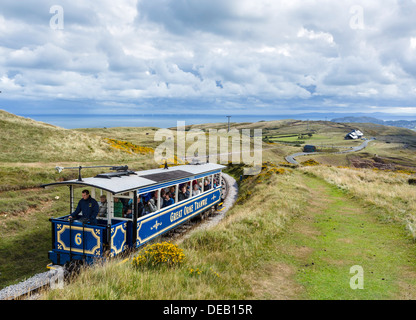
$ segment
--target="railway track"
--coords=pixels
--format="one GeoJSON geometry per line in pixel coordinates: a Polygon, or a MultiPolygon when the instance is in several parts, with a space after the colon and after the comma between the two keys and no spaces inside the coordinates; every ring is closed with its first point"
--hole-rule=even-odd
{"type": "Polygon", "coordinates": [[[51,287],[53,281],[57,274],[57,272],[51,270],[46,272],[38,274],[26,280],[15,285],[12,285],[0,290],[0,300],[25,300],[32,299],[38,295],[38,293],[51,287]]]}
{"type": "MultiPolygon", "coordinates": [[[[158,240],[163,241],[173,241],[181,242],[194,230],[198,228],[208,228],[217,223],[221,220],[227,210],[234,204],[238,190],[235,180],[231,177],[223,173],[222,178],[222,197],[223,201],[218,206],[216,210],[210,209],[202,213],[197,217],[192,219],[163,235],[158,240]]],[[[73,272],[80,269],[74,268],[68,269],[58,266],[49,266],[50,270],[46,272],[37,274],[30,278],[15,285],[12,285],[0,290],[0,300],[24,300],[37,299],[41,293],[52,287],[56,287],[63,286],[63,281],[69,281],[73,272]]]]}

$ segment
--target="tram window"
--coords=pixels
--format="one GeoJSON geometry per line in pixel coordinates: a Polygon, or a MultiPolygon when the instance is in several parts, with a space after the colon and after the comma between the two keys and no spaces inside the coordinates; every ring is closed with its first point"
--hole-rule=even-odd
{"type": "MultiPolygon", "coordinates": [[[[151,200],[154,196],[154,192],[150,193],[140,194],[137,196],[138,206],[138,217],[140,217],[157,210],[157,206],[154,205],[154,200],[151,200]],[[149,201],[151,202],[149,206],[149,201]]],[[[127,219],[133,219],[134,207],[134,198],[119,198],[114,202],[117,207],[119,202],[123,204],[120,215],[119,210],[115,213],[115,217],[121,217],[127,219]]]]}

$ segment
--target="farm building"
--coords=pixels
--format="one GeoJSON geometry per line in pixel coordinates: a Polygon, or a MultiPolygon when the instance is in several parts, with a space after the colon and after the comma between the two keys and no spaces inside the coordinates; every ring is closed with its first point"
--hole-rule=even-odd
{"type": "Polygon", "coordinates": [[[359,130],[353,130],[345,136],[345,139],[359,139],[365,135],[359,130]]]}
{"type": "Polygon", "coordinates": [[[305,145],[303,149],[303,152],[316,152],[316,147],[312,145],[305,145]]]}

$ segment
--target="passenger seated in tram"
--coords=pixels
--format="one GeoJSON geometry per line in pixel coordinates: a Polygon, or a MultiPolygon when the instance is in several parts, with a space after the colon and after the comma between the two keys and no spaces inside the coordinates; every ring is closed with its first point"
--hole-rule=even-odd
{"type": "Polygon", "coordinates": [[[118,199],[120,198],[114,198],[114,217],[122,217],[123,215],[123,203],[118,199]]]}
{"type": "Polygon", "coordinates": [[[131,199],[121,198],[120,200],[123,204],[123,216],[124,218],[129,208],[132,207],[133,201],[133,199],[131,199]]]}
{"type": "Polygon", "coordinates": [[[182,201],[188,198],[189,198],[189,191],[187,189],[187,184],[182,184],[180,188],[180,192],[178,194],[178,202],[182,201]]]}
{"type": "Polygon", "coordinates": [[[197,183],[193,185],[192,196],[192,197],[200,194],[201,192],[199,186],[199,184],[197,183]]]}
{"type": "MultiPolygon", "coordinates": [[[[126,209],[131,208],[133,203],[133,199],[129,199],[127,203],[128,204],[125,204],[126,209]]],[[[126,210],[125,210],[126,212],[128,211],[126,210]]]]}
{"type": "Polygon", "coordinates": [[[172,196],[170,192],[167,192],[164,197],[163,204],[162,208],[168,207],[169,206],[173,204],[174,204],[174,198],[173,200],[172,196]]]}
{"type": "Polygon", "coordinates": [[[143,200],[141,195],[138,195],[137,199],[138,205],[138,217],[144,216],[145,212],[144,204],[144,200],[143,200]]]}
{"type": "MultiPolygon", "coordinates": [[[[138,195],[137,199],[138,207],[138,217],[140,217],[144,215],[144,204],[143,204],[141,195],[138,195]]],[[[134,208],[133,207],[133,199],[129,199],[132,200],[128,202],[129,204],[124,217],[127,218],[132,218],[134,208]]]]}
{"type": "Polygon", "coordinates": [[[100,202],[98,203],[99,207],[98,217],[107,217],[107,200],[105,195],[101,195],[100,198],[100,202]]]}
{"type": "Polygon", "coordinates": [[[175,186],[171,186],[169,189],[169,191],[171,195],[172,198],[175,198],[176,190],[175,186]]]}
{"type": "Polygon", "coordinates": [[[204,191],[208,191],[207,190],[211,189],[211,184],[210,186],[209,180],[205,179],[204,180],[204,191]]]}
{"type": "Polygon", "coordinates": [[[151,197],[147,203],[146,209],[145,210],[150,213],[153,212],[157,211],[157,198],[158,192],[157,190],[153,193],[153,197],[151,197]]]}

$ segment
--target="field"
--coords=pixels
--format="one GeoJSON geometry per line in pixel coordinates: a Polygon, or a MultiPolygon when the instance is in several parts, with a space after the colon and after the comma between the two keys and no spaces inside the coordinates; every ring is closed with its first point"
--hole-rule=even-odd
{"type": "MultiPolygon", "coordinates": [[[[314,158],[317,165],[296,167],[286,164],[283,157],[302,150],[301,139],[305,144],[347,146],[361,143],[342,139],[352,128],[349,124],[315,121],[283,120],[230,125],[232,129],[262,129],[263,140],[262,153],[263,170],[259,175],[246,177],[241,183],[238,203],[221,223],[209,231],[197,232],[179,246],[187,257],[182,265],[172,269],[168,268],[137,270],[129,262],[122,264],[115,260],[82,272],[78,280],[60,290],[47,293],[45,299],[344,299],[415,299],[416,260],[413,256],[416,233],[416,187],[409,183],[416,171],[416,133],[406,129],[366,124],[353,124],[368,136],[377,138],[364,151],[344,155],[320,154],[297,159],[301,162],[314,158]],[[362,265],[365,271],[365,285],[368,290],[351,290],[349,268],[355,264],[362,265]]],[[[64,170],[60,175],[54,170],[54,166],[102,165],[127,165],[134,170],[158,167],[153,153],[160,143],[153,138],[159,128],[120,128],[68,130],[16,116],[0,111],[0,224],[2,232],[0,236],[0,288],[45,270],[51,240],[49,218],[69,212],[67,189],[44,190],[38,187],[43,183],[76,178],[77,171],[64,170]]],[[[208,139],[208,129],[224,129],[220,123],[185,127],[188,134],[192,128],[201,130],[198,134],[208,139]]],[[[227,171],[239,180],[243,167],[231,164],[227,171]]],[[[93,175],[100,171],[85,169],[84,176],[93,175]]],[[[186,148],[191,148],[195,140],[187,140],[186,148]]],[[[178,133],[173,129],[171,138],[176,139],[178,133]]],[[[228,150],[232,151],[232,142],[228,141],[228,150]]],[[[173,156],[171,163],[180,161],[173,156]]]]}

